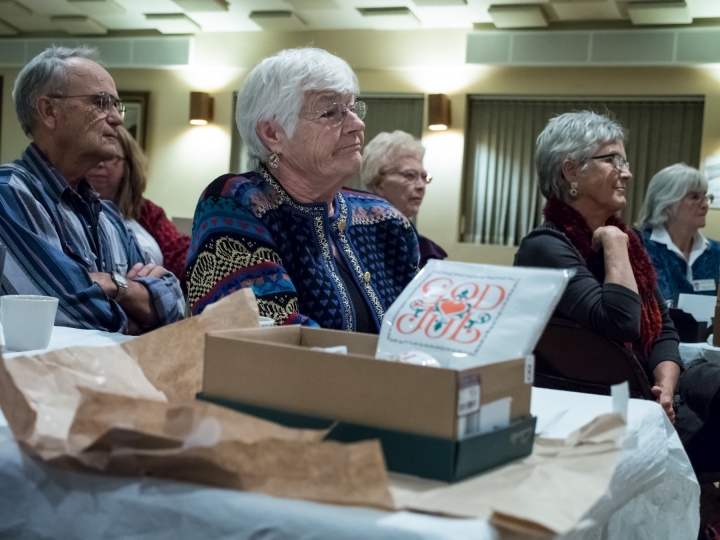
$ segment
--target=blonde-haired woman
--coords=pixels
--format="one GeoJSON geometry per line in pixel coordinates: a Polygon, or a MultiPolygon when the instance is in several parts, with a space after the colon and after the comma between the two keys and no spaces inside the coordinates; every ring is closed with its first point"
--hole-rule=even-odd
{"type": "MultiPolygon", "coordinates": [[[[432,179],[425,169],[422,162],[425,150],[422,144],[411,135],[399,129],[391,133],[381,132],[366,145],[363,154],[363,161],[360,175],[363,183],[369,191],[385,199],[409,219],[414,218],[418,213],[426,191],[426,186],[432,179]]],[[[429,239],[418,234],[420,254],[420,268],[424,267],[429,259],[445,259],[448,255],[441,247],[429,239]]]]}
{"type": "Polygon", "coordinates": [[[87,173],[86,178],[102,198],[113,201],[120,211],[128,228],[132,230],[149,261],[164,267],[178,277],[185,291],[184,267],[190,242],[189,236],[180,234],[161,208],[143,197],[147,182],[147,159],[131,134],[124,127],[119,127],[117,131],[118,146],[116,156],[97,165],[87,173]]]}

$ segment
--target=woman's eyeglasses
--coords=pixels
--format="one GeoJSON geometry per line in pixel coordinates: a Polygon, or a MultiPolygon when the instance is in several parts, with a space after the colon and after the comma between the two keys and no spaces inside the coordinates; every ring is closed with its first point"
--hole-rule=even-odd
{"type": "Polygon", "coordinates": [[[425,184],[429,184],[432,180],[432,175],[425,171],[410,170],[402,171],[395,169],[390,169],[382,174],[396,174],[402,176],[408,183],[412,183],[417,182],[420,178],[425,184]]]}
{"type": "Polygon", "coordinates": [[[352,105],[348,106],[344,104],[334,103],[325,109],[323,110],[308,113],[309,118],[318,120],[323,119],[328,120],[330,124],[335,125],[341,124],[347,116],[348,112],[353,113],[358,119],[362,120],[365,116],[367,112],[367,106],[365,102],[357,101],[352,105]]]}
{"type": "Polygon", "coordinates": [[[621,172],[625,169],[630,170],[630,164],[622,155],[615,153],[603,155],[590,157],[589,159],[594,160],[603,160],[607,162],[612,164],[615,169],[621,172]]]}
{"type": "Polygon", "coordinates": [[[701,203],[705,200],[708,204],[712,204],[714,200],[714,194],[706,194],[699,192],[690,192],[686,195],[690,201],[694,203],[701,203]]]}
{"type": "Polygon", "coordinates": [[[113,107],[123,118],[124,116],[126,108],[123,102],[109,94],[105,92],[102,92],[97,94],[81,95],[71,95],[67,96],[50,94],[49,97],[57,99],[84,98],[90,98],[90,102],[95,106],[102,110],[104,113],[109,114],[113,107]]]}

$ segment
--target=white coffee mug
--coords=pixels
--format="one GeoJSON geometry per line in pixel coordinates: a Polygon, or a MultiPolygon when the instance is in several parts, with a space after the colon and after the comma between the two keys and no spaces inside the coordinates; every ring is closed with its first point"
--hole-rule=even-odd
{"type": "Polygon", "coordinates": [[[14,351],[23,351],[43,349],[48,347],[52,333],[59,299],[51,297],[34,295],[8,295],[0,297],[0,320],[2,324],[6,349],[14,351]]]}
{"type": "Polygon", "coordinates": [[[261,328],[274,326],[274,319],[272,318],[260,316],[259,319],[259,325],[261,328]]]}

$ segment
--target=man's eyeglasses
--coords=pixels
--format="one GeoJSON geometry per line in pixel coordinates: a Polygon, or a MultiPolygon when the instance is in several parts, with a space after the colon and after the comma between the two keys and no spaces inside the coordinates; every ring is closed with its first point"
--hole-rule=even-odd
{"type": "Polygon", "coordinates": [[[420,178],[425,184],[429,184],[432,180],[432,175],[425,171],[421,172],[416,170],[411,170],[401,171],[396,169],[392,169],[385,172],[384,174],[397,174],[403,177],[408,183],[412,183],[417,182],[420,178]]]}
{"type": "Polygon", "coordinates": [[[688,192],[687,196],[691,202],[696,203],[701,203],[705,200],[708,204],[712,204],[714,200],[714,194],[704,194],[700,192],[688,192]]]}
{"type": "Polygon", "coordinates": [[[614,168],[621,172],[625,169],[630,170],[630,164],[624,157],[616,153],[597,156],[593,156],[588,159],[595,160],[604,160],[608,163],[612,164],[614,168]]]}
{"type": "Polygon", "coordinates": [[[105,92],[102,92],[97,94],[81,95],[72,95],[68,96],[58,95],[50,95],[48,96],[57,99],[82,98],[90,98],[92,104],[101,109],[104,113],[109,114],[114,107],[120,115],[124,117],[126,108],[123,102],[109,94],[105,92]]]}
{"type": "Polygon", "coordinates": [[[323,110],[308,113],[308,116],[315,120],[326,119],[333,125],[337,125],[343,122],[347,116],[348,112],[355,114],[361,121],[365,116],[367,112],[367,106],[365,102],[357,101],[352,105],[348,106],[344,104],[334,103],[325,109],[323,110]]]}

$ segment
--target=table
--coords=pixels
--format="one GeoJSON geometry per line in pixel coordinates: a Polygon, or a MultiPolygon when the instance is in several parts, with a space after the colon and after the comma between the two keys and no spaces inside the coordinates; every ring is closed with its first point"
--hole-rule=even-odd
{"type": "MultiPolygon", "coordinates": [[[[3,350],[3,356],[9,358],[24,355],[31,355],[51,350],[74,346],[107,346],[115,344],[119,344],[134,338],[132,336],[116,333],[111,333],[98,330],[85,330],[66,327],[54,326],[50,343],[48,349],[22,352],[16,352],[3,350]]],[[[4,347],[5,343],[2,331],[2,325],[0,323],[0,346],[4,347]]]]}
{"type": "MultiPolygon", "coordinates": [[[[338,507],[154,479],[121,478],[59,470],[29,458],[20,451],[0,413],[0,538],[55,538],[70,539],[123,538],[146,538],[176,540],[203,538],[225,538],[301,539],[354,538],[450,540],[498,540],[499,534],[484,520],[463,520],[440,518],[406,512],[386,513],[369,509],[338,507]]],[[[630,400],[628,411],[628,433],[637,444],[625,449],[607,492],[588,513],[579,528],[563,536],[563,540],[617,538],[643,540],[695,538],[699,525],[698,504],[699,488],[678,437],[659,406],[655,402],[630,400]]],[[[607,397],[533,388],[532,411],[538,418],[537,432],[550,437],[564,437],[599,414],[611,411],[611,399],[607,397]]],[[[108,344],[126,340],[125,336],[92,334],[81,330],[64,329],[53,333],[52,348],[61,343],[108,344]]]]}
{"type": "Polygon", "coordinates": [[[698,359],[703,358],[709,361],[720,362],[720,348],[712,346],[712,342],[713,336],[711,335],[706,342],[692,343],[680,343],[679,349],[681,358],[684,364],[687,364],[692,361],[698,359]]]}

